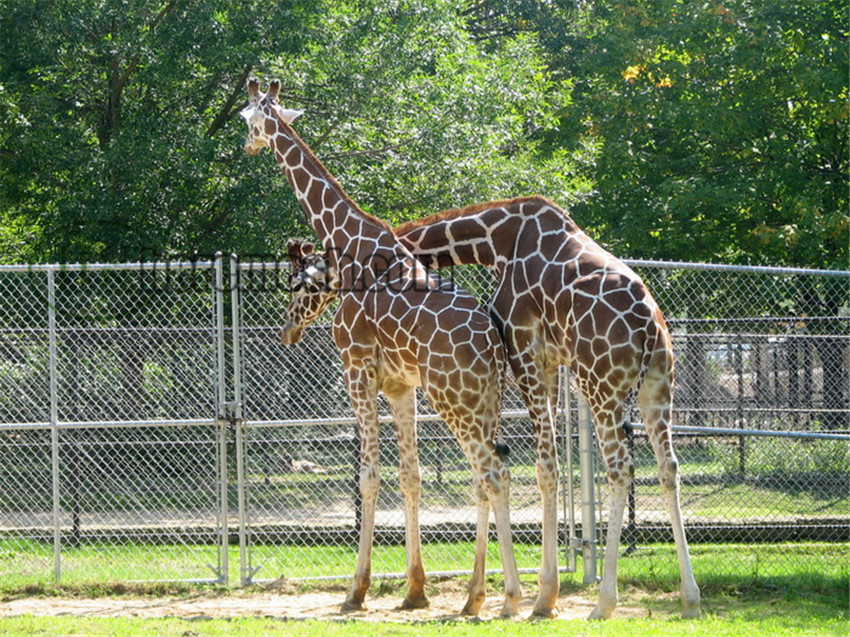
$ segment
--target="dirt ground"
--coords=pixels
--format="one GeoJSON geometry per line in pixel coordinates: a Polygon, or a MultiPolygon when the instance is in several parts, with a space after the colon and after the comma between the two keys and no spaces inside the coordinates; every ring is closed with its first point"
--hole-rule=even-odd
{"type": "MultiPolygon", "coordinates": [[[[429,593],[431,603],[429,608],[405,611],[397,609],[404,593],[367,596],[367,610],[344,613],[339,610],[345,595],[344,591],[294,592],[287,586],[272,587],[262,592],[200,592],[193,595],[166,597],[128,596],[112,596],[91,598],[30,596],[10,597],[0,600],[0,618],[17,615],[91,617],[193,618],[272,617],[276,618],[408,622],[462,619],[459,613],[466,600],[463,582],[449,581],[434,584],[429,593]]],[[[586,618],[594,607],[595,599],[589,595],[573,594],[559,598],[559,619],[586,618]]],[[[498,617],[502,601],[497,591],[488,591],[488,598],[478,618],[484,620],[498,617]]],[[[617,607],[616,616],[646,617],[648,610],[627,602],[617,607]]],[[[520,607],[519,620],[530,616],[534,600],[527,592],[520,607]]]]}

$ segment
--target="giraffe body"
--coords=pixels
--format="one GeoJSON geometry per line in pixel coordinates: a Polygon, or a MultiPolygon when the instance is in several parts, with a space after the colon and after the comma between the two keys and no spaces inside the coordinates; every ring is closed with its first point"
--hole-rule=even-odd
{"type": "Polygon", "coordinates": [[[509,476],[495,445],[499,427],[499,399],[504,360],[503,347],[492,320],[467,292],[439,285],[410,253],[397,241],[389,226],[359,209],[289,125],[299,113],[282,109],[276,101],[280,83],[272,82],[266,95],[260,94],[256,79],[249,82],[249,107],[242,112],[250,129],[245,151],[253,155],[266,146],[270,147],[324,246],[324,254],[314,254],[311,246],[291,241],[289,251],[293,266],[293,291],[282,335],[284,343],[297,341],[304,326],[317,317],[338,293],[341,301],[333,322],[333,334],[342,358],[344,377],[358,424],[361,443],[359,480],[362,499],[362,519],[358,560],[352,587],[342,608],[349,610],[362,609],[371,578],[371,553],[379,478],[378,419],[377,395],[383,391],[391,409],[398,437],[400,486],[405,496],[408,592],[401,608],[427,607],[418,518],[420,482],[415,423],[415,387],[421,386],[430,403],[456,436],[473,469],[473,482],[478,503],[478,525],[475,562],[465,614],[477,614],[485,597],[484,564],[490,508],[494,512],[505,579],[504,617],[516,614],[521,593],[512,544],[508,508],[509,476]]]}
{"type": "Polygon", "coordinates": [[[554,420],[557,366],[570,366],[594,416],[597,439],[607,470],[612,497],[606,543],[605,568],[594,618],[608,618],[617,604],[617,559],[623,514],[634,469],[623,426],[625,402],[631,389],[638,388],[638,403],[658,464],[659,478],[667,499],[680,567],[684,616],[699,616],[700,593],[693,576],[680,508],[678,468],[671,432],[673,368],[672,342],[661,311],[642,280],[631,269],[589,238],[557,205],[538,196],[482,204],[438,214],[397,227],[394,233],[425,265],[438,268],[463,264],[482,264],[495,269],[499,280],[489,308],[507,347],[509,363],[527,405],[534,428],[537,454],[537,478],[543,501],[543,553],[535,615],[552,616],[558,592],[556,539],[557,523],[556,488],[558,472],[554,420]]]}

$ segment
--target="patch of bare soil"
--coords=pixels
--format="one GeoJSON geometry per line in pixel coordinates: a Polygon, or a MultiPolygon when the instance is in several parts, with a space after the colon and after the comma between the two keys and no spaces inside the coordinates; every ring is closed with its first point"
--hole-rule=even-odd
{"type": "MultiPolygon", "coordinates": [[[[447,581],[434,584],[429,591],[430,607],[416,610],[399,610],[403,592],[367,596],[367,611],[343,612],[339,609],[346,593],[338,591],[297,592],[292,585],[273,586],[262,592],[231,591],[227,593],[201,592],[194,595],[157,597],[123,596],[89,598],[25,596],[0,599],[0,617],[20,615],[90,617],[130,617],[151,618],[172,617],[197,619],[208,618],[261,617],[304,619],[410,622],[433,620],[462,620],[460,612],[466,600],[463,582],[447,581]]],[[[594,607],[595,599],[589,595],[574,593],[560,597],[558,619],[586,618],[594,607]]],[[[480,620],[497,619],[503,602],[497,591],[492,590],[479,615],[480,620]]],[[[616,616],[647,617],[647,609],[626,603],[617,608],[616,616]]],[[[534,597],[526,591],[518,619],[527,619],[531,614],[534,597]]]]}

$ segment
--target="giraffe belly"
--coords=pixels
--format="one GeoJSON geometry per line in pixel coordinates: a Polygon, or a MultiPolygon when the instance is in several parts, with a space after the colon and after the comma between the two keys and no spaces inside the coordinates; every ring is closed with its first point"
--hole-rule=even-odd
{"type": "Polygon", "coordinates": [[[410,357],[396,350],[383,349],[379,354],[379,377],[383,383],[388,382],[413,387],[418,387],[422,385],[420,370],[415,360],[410,360],[410,357]]]}

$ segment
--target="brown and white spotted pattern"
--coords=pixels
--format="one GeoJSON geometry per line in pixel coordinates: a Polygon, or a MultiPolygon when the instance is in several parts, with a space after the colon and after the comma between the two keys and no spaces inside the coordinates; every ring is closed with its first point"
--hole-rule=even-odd
{"type": "Polygon", "coordinates": [[[612,498],[606,542],[605,567],[598,604],[590,617],[606,619],[617,605],[617,560],[623,514],[634,469],[623,424],[624,404],[631,389],[638,388],[638,403],[657,461],[660,482],[666,494],[680,566],[683,615],[691,617],[700,615],[700,594],[692,572],[680,506],[678,467],[672,444],[671,418],[672,412],[673,359],[671,338],[661,311],[643,281],[631,269],[588,237],[560,207],[538,196],[488,203],[438,214],[397,227],[394,234],[428,267],[476,263],[495,269],[499,282],[491,303],[491,312],[505,341],[510,364],[530,412],[537,446],[537,479],[543,502],[543,556],[535,614],[552,615],[558,592],[556,540],[557,523],[556,484],[558,468],[554,428],[554,401],[558,365],[570,365],[594,416],[596,435],[607,469],[612,498]]]}
{"type": "MultiPolygon", "coordinates": [[[[256,79],[248,82],[249,104],[242,113],[250,131],[244,149],[252,155],[269,146],[323,244],[328,271],[334,274],[341,301],[333,322],[333,336],[341,354],[345,380],[358,423],[361,442],[360,483],[363,504],[359,555],[353,583],[343,609],[362,609],[371,578],[370,564],[379,476],[377,392],[384,392],[393,414],[399,444],[401,489],[405,495],[408,591],[402,608],[427,606],[418,521],[420,483],[415,424],[415,387],[421,386],[429,402],[454,433],[471,465],[478,504],[478,526],[475,563],[465,613],[477,614],[485,597],[484,564],[490,507],[494,513],[505,579],[504,617],[516,614],[521,592],[512,543],[508,508],[509,472],[496,450],[499,422],[499,395],[504,366],[503,346],[492,320],[467,292],[438,285],[411,253],[398,242],[387,224],[361,211],[289,125],[301,113],[278,106],[279,81],[272,81],[266,94],[261,94],[256,79]]],[[[299,308],[316,311],[298,297],[311,294],[311,287],[302,285],[294,294],[282,339],[294,341],[306,318],[293,316],[299,308]]],[[[295,243],[289,247],[296,268],[302,268],[311,249],[295,243]]],[[[303,284],[308,274],[297,274],[303,284]]]]}

